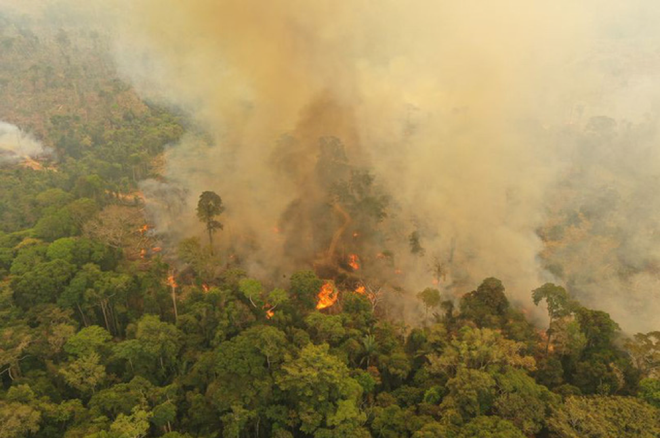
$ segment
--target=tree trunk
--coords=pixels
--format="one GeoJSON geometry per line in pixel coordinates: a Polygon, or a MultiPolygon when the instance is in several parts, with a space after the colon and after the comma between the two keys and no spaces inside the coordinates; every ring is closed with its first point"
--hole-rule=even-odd
{"type": "Polygon", "coordinates": [[[104,319],[105,325],[108,332],[111,332],[111,329],[109,323],[107,314],[106,303],[102,300],[101,299],[100,304],[101,308],[104,319]]]}
{"type": "Polygon", "coordinates": [[[80,306],[80,304],[76,303],[77,307],[81,315],[82,320],[85,327],[88,327],[89,325],[86,317],[80,306]]]}
{"type": "Polygon", "coordinates": [[[171,296],[173,304],[173,307],[175,319],[175,324],[178,323],[178,312],[176,299],[175,288],[173,285],[171,288],[171,296]]]}
{"type": "Polygon", "coordinates": [[[207,224],[207,228],[209,239],[210,249],[211,255],[214,255],[213,236],[213,232],[212,228],[208,225],[207,224]]]}
{"type": "Polygon", "coordinates": [[[547,341],[546,339],[545,353],[546,359],[548,356],[549,352],[549,348],[551,337],[551,328],[553,320],[552,321],[552,317],[549,322],[549,326],[547,332],[546,330],[546,335],[547,341]]]}

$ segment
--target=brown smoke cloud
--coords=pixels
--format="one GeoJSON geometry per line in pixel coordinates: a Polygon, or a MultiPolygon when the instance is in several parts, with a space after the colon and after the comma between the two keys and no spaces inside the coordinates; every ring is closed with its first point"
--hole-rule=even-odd
{"type": "MultiPolygon", "coordinates": [[[[344,243],[346,250],[357,249],[367,265],[377,251],[391,250],[395,259],[387,268],[400,270],[396,280],[412,293],[431,285],[435,274],[450,293],[465,293],[487,276],[502,278],[513,298],[529,305],[530,290],[549,280],[565,284],[587,305],[608,311],[630,331],[658,328],[658,274],[654,267],[660,258],[649,238],[658,228],[653,219],[660,210],[651,186],[660,173],[654,150],[658,89],[655,79],[660,60],[656,26],[659,9],[652,1],[605,2],[597,1],[530,2],[522,0],[486,1],[305,0],[143,0],[125,3],[111,14],[117,18],[116,58],[121,72],[147,98],[186,112],[195,126],[185,138],[167,151],[166,181],[148,181],[143,184],[157,228],[181,239],[200,229],[193,210],[201,190],[218,191],[227,205],[225,229],[220,238],[225,250],[246,254],[247,267],[256,275],[274,275],[311,265],[343,221],[328,205],[327,188],[333,177],[319,167],[320,138],[337,137],[344,144],[347,163],[337,159],[336,179],[346,178],[348,166],[372,170],[379,190],[391,197],[387,217],[365,243],[344,243]],[[619,123],[607,137],[592,116],[608,116],[619,123]],[[416,230],[425,254],[411,255],[408,237],[416,230]],[[605,187],[630,201],[615,204],[601,193],[605,187]],[[557,236],[548,236],[552,227],[561,229],[557,236]]],[[[372,261],[384,277],[385,264],[372,261]]]]}

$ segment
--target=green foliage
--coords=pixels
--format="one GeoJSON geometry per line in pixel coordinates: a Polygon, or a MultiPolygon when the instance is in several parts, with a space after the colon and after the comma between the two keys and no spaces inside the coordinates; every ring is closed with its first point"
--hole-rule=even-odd
{"type": "Polygon", "coordinates": [[[614,322],[606,312],[579,307],[576,312],[577,320],[587,340],[587,348],[601,348],[609,346],[613,341],[620,328],[616,322],[614,322]]]}
{"type": "Polygon", "coordinates": [[[477,289],[463,296],[460,301],[460,305],[461,317],[473,321],[480,327],[495,328],[499,328],[504,325],[505,317],[509,308],[509,303],[504,293],[505,289],[501,281],[495,278],[489,278],[484,280],[477,289]]]}
{"type": "Polygon", "coordinates": [[[640,381],[639,386],[639,396],[640,398],[656,408],[660,409],[660,380],[658,379],[647,378],[640,381]]]}
{"type": "Polygon", "coordinates": [[[293,300],[297,303],[304,309],[313,309],[316,305],[316,297],[324,283],[323,281],[318,278],[314,272],[310,271],[302,271],[292,274],[290,281],[290,290],[293,300]]]}
{"type": "Polygon", "coordinates": [[[37,264],[31,271],[25,273],[19,277],[15,277],[12,282],[12,287],[14,291],[14,298],[17,304],[26,309],[31,306],[42,303],[50,303],[55,302],[64,290],[75,271],[75,266],[61,259],[50,261],[37,264]]]}
{"type": "Polygon", "coordinates": [[[423,302],[426,309],[426,313],[428,314],[428,310],[435,308],[439,306],[442,300],[441,294],[437,289],[431,288],[427,288],[417,294],[418,299],[419,299],[423,302]]]}
{"type": "Polygon", "coordinates": [[[37,409],[25,404],[13,402],[7,403],[0,400],[0,438],[21,438],[30,433],[36,433],[39,429],[39,423],[41,418],[41,414],[37,409]]]}
{"type": "Polygon", "coordinates": [[[211,253],[213,253],[213,243],[212,236],[215,231],[219,229],[223,229],[223,225],[215,219],[218,216],[225,210],[220,196],[211,191],[205,191],[200,196],[196,210],[198,219],[205,224],[208,234],[211,253]]]}
{"type": "Polygon", "coordinates": [[[66,208],[61,208],[42,217],[36,224],[34,228],[34,233],[35,237],[49,241],[53,241],[60,238],[76,234],[78,230],[74,221],[68,209],[66,208]]]}
{"type": "Polygon", "coordinates": [[[276,383],[283,392],[291,407],[289,415],[296,419],[302,432],[322,436],[330,436],[325,432],[335,429],[346,431],[359,430],[361,425],[365,422],[366,416],[358,407],[363,388],[351,377],[347,366],[328,353],[328,344],[316,345],[309,344],[301,350],[299,356],[286,361],[282,366],[281,372],[276,375],[276,383]]]}
{"type": "Polygon", "coordinates": [[[100,356],[96,353],[92,353],[88,355],[80,357],[61,369],[60,372],[68,384],[79,391],[84,394],[95,392],[96,387],[105,379],[106,375],[105,368],[100,362],[100,356]]]}
{"type": "Polygon", "coordinates": [[[549,420],[550,429],[560,438],[591,438],[613,436],[624,438],[652,438],[660,435],[660,411],[641,401],[626,397],[613,397],[594,396],[590,397],[569,397],[562,406],[556,409],[549,420]]]}
{"type": "Polygon", "coordinates": [[[519,430],[511,423],[496,416],[481,416],[476,418],[463,427],[456,437],[459,438],[524,438],[526,435],[519,430]]]}
{"type": "Polygon", "coordinates": [[[95,353],[100,354],[111,338],[111,336],[104,328],[97,326],[90,326],[82,329],[74,335],[68,338],[64,346],[64,350],[73,356],[80,357],[88,356],[95,353]]]}

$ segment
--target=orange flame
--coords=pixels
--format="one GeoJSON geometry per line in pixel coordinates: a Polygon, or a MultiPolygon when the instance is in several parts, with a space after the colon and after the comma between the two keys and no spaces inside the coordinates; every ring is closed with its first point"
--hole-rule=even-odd
{"type": "Polygon", "coordinates": [[[334,305],[338,298],[338,292],[334,286],[331,282],[326,282],[321,288],[317,296],[318,300],[316,308],[320,310],[334,305]]]}
{"type": "Polygon", "coordinates": [[[154,247],[150,250],[152,250],[152,252],[157,253],[162,251],[162,248],[160,247],[154,247]]]}
{"type": "Polygon", "coordinates": [[[273,306],[268,303],[265,303],[263,307],[266,311],[266,315],[267,319],[271,319],[274,315],[274,309],[278,306],[273,306]]]}
{"type": "Polygon", "coordinates": [[[359,270],[360,266],[359,263],[359,259],[357,255],[355,254],[350,254],[349,257],[349,263],[348,261],[349,267],[350,265],[353,270],[359,270]]]}
{"type": "Polygon", "coordinates": [[[372,290],[367,290],[365,286],[363,285],[359,285],[355,290],[354,292],[365,296],[373,303],[377,300],[377,294],[371,291],[372,290]]]}
{"type": "Polygon", "coordinates": [[[177,287],[177,284],[175,280],[174,275],[169,275],[167,281],[167,283],[170,287],[175,288],[177,287]]]}
{"type": "Polygon", "coordinates": [[[141,249],[140,252],[140,258],[143,259],[145,258],[146,254],[146,249],[141,249]]]}
{"type": "Polygon", "coordinates": [[[210,288],[207,284],[202,284],[202,288],[204,292],[209,292],[210,288]]]}
{"type": "Polygon", "coordinates": [[[145,235],[143,234],[148,231],[149,227],[147,223],[137,230],[139,231],[141,235],[145,235]]]}

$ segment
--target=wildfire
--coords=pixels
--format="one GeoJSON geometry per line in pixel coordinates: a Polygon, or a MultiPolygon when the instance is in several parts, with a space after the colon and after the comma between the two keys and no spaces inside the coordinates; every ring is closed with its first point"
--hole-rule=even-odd
{"type": "Polygon", "coordinates": [[[154,253],[157,253],[162,251],[162,248],[160,247],[154,247],[150,250],[154,253]]]}
{"type": "Polygon", "coordinates": [[[204,292],[209,292],[210,288],[209,285],[205,284],[202,284],[202,288],[204,292]]]}
{"type": "Polygon", "coordinates": [[[143,234],[148,231],[149,227],[147,223],[137,230],[139,231],[141,235],[145,235],[143,234]]]}
{"type": "Polygon", "coordinates": [[[274,311],[272,309],[268,309],[267,311],[266,309],[266,315],[267,319],[271,319],[274,315],[274,311]]]}
{"type": "Polygon", "coordinates": [[[354,291],[354,292],[358,294],[363,295],[370,301],[374,310],[380,299],[380,290],[376,291],[372,290],[371,288],[367,289],[364,285],[358,285],[354,291]]]}
{"type": "Polygon", "coordinates": [[[146,254],[146,249],[141,249],[140,252],[140,258],[143,259],[145,258],[146,254]]]}
{"type": "Polygon", "coordinates": [[[316,308],[320,310],[334,305],[338,298],[338,292],[334,286],[331,282],[326,282],[321,288],[317,296],[318,300],[316,308]]]}
{"type": "Polygon", "coordinates": [[[177,288],[177,284],[175,280],[174,275],[169,275],[167,281],[168,286],[172,287],[173,289],[176,288],[177,288]]]}
{"type": "Polygon", "coordinates": [[[350,265],[353,270],[359,270],[360,266],[359,263],[359,259],[357,255],[355,254],[350,254],[349,257],[349,263],[348,261],[349,267],[350,265]]]}

